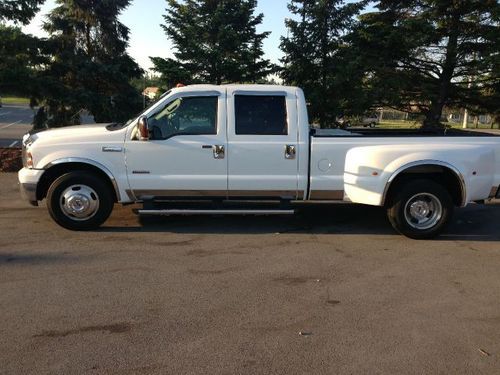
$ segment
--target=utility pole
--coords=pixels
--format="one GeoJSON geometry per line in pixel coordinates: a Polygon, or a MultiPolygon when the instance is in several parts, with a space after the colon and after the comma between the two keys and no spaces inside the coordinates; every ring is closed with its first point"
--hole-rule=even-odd
{"type": "Polygon", "coordinates": [[[143,98],[143,109],[147,108],[146,107],[146,96],[145,92],[146,88],[146,73],[147,75],[146,71],[143,76],[143,90],[142,94],[143,98]]]}

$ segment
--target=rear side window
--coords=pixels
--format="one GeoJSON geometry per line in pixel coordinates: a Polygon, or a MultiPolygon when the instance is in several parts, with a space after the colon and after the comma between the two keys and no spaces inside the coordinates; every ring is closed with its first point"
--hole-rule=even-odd
{"type": "Polygon", "coordinates": [[[237,135],[288,135],[286,107],[286,100],[285,96],[264,96],[242,95],[235,95],[235,131],[237,135]]]}

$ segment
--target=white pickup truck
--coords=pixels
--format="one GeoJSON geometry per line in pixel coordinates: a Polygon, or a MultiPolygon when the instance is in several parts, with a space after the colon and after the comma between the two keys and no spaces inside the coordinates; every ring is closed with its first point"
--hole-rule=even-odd
{"type": "Polygon", "coordinates": [[[472,201],[482,201],[497,196],[500,183],[500,137],[456,131],[440,132],[369,130],[316,130],[310,129],[305,98],[301,89],[293,87],[250,85],[197,85],[173,89],[139,116],[124,124],[78,126],[28,133],[23,140],[24,167],[18,174],[22,194],[34,205],[46,198],[50,215],[61,226],[74,230],[94,230],[107,220],[116,202],[123,204],[143,203],[137,213],[155,215],[209,214],[292,214],[299,202],[341,201],[385,207],[392,226],[400,233],[413,238],[429,238],[438,235],[450,220],[454,207],[463,207],[472,201]]]}

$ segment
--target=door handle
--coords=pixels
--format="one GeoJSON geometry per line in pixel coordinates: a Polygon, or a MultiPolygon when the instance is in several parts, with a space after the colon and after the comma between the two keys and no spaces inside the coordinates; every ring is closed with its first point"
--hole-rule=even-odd
{"type": "Polygon", "coordinates": [[[225,157],[225,149],[224,145],[214,145],[213,148],[213,154],[215,159],[224,159],[225,157]]]}
{"type": "Polygon", "coordinates": [[[294,145],[286,145],[285,148],[285,159],[291,160],[295,159],[296,155],[296,146],[294,145]]]}
{"type": "Polygon", "coordinates": [[[203,145],[202,148],[205,149],[212,149],[213,153],[213,157],[216,159],[224,159],[225,157],[225,146],[223,145],[203,145]]]}

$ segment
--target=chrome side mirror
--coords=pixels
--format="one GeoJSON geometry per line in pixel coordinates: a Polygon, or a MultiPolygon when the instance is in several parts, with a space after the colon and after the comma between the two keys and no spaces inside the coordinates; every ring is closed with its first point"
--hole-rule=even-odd
{"type": "Polygon", "coordinates": [[[146,116],[141,116],[138,121],[138,127],[140,139],[142,141],[148,141],[150,138],[149,127],[148,120],[146,116]]]}

